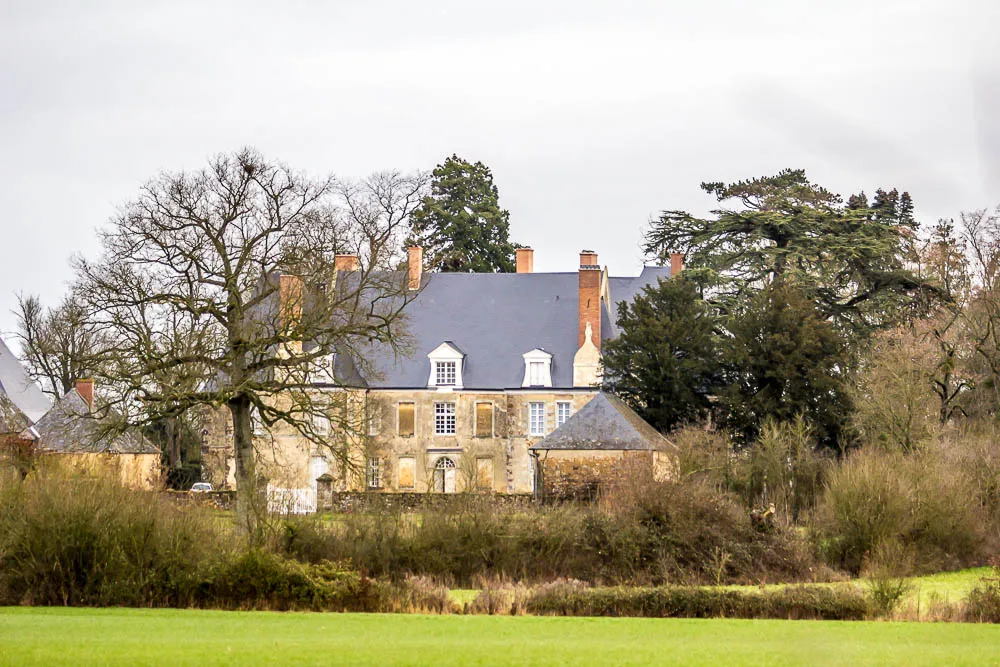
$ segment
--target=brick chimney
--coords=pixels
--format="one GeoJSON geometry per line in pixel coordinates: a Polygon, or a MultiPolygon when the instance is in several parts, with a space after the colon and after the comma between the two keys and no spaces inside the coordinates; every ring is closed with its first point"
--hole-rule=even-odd
{"type": "Polygon", "coordinates": [[[592,341],[599,351],[601,338],[601,305],[600,301],[601,279],[601,271],[598,261],[598,256],[594,251],[583,250],[580,254],[578,308],[579,306],[578,329],[578,348],[583,346],[586,339],[586,330],[589,322],[592,333],[592,341]]]}
{"type": "Polygon", "coordinates": [[[516,273],[533,273],[533,254],[534,252],[532,248],[516,248],[516,273]]]}
{"type": "Polygon", "coordinates": [[[680,274],[684,269],[684,253],[671,253],[670,257],[671,267],[670,276],[674,277],[680,274]]]}
{"type": "Polygon", "coordinates": [[[335,268],[339,271],[357,271],[360,267],[360,261],[358,255],[350,254],[335,254],[335,268]]]}
{"type": "Polygon", "coordinates": [[[77,392],[87,404],[89,410],[92,411],[94,407],[94,401],[95,383],[93,379],[78,379],[75,383],[75,388],[77,392]]]}
{"type": "Polygon", "coordinates": [[[302,310],[303,286],[300,278],[293,275],[280,275],[279,280],[279,315],[281,328],[286,331],[294,327],[298,322],[301,316],[302,310]]]}
{"type": "Polygon", "coordinates": [[[408,249],[408,286],[410,290],[416,290],[420,289],[422,277],[423,251],[421,246],[410,246],[408,249]]]}

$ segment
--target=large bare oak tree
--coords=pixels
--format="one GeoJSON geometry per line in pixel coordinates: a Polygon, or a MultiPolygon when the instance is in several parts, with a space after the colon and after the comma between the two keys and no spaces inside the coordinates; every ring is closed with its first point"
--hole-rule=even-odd
{"type": "Polygon", "coordinates": [[[213,158],[207,168],[192,172],[164,173],[147,183],[101,235],[103,255],[96,261],[77,260],[80,292],[97,322],[114,338],[107,373],[113,378],[124,409],[132,407],[133,422],[149,422],[182,414],[200,406],[225,407],[231,413],[236,460],[237,508],[241,523],[254,534],[263,511],[257,480],[254,425],[288,428],[325,448],[345,466],[352,465],[343,440],[330,439],[322,422],[341,434],[360,427],[347,410],[335,404],[346,392],[316,391],[317,380],[335,389],[340,381],[328,369],[332,354],[347,355],[364,367],[364,352],[375,342],[397,350],[406,343],[403,310],[409,298],[405,276],[394,270],[402,232],[424,192],[426,176],[382,172],[360,182],[310,178],[247,149],[213,158]],[[357,264],[341,256],[357,255],[357,264]]]}

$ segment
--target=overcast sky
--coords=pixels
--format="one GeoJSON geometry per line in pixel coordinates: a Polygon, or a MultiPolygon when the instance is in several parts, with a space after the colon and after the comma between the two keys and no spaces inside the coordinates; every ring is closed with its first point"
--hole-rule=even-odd
{"type": "Polygon", "coordinates": [[[452,153],[488,164],[511,217],[512,239],[536,248],[536,271],[574,271],[580,248],[594,249],[614,275],[635,274],[643,264],[638,242],[651,214],[668,207],[705,212],[712,203],[697,187],[703,181],[728,181],[774,173],[785,167],[805,168],[811,179],[841,194],[884,187],[910,190],[923,223],[1000,202],[1000,4],[992,0],[739,1],[695,2],[455,2],[410,1],[221,3],[143,2],[0,2],[0,331],[11,331],[16,293],[38,293],[49,303],[58,303],[71,276],[69,256],[96,252],[95,231],[157,171],[201,167],[209,155],[250,145],[298,169],[355,178],[382,169],[430,169],[452,153]]]}

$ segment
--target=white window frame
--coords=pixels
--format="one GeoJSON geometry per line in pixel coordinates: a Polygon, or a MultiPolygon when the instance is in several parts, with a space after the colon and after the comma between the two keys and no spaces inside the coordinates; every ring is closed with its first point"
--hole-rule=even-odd
{"type": "Polygon", "coordinates": [[[381,458],[377,457],[368,457],[366,464],[366,481],[368,489],[380,489],[384,486],[382,478],[383,467],[381,458]]]}
{"type": "Polygon", "coordinates": [[[541,348],[537,348],[522,355],[525,366],[522,387],[552,387],[551,370],[552,355],[541,348]],[[540,368],[537,364],[541,364],[540,368]]]}
{"type": "Polygon", "coordinates": [[[542,436],[546,435],[546,403],[538,401],[529,402],[528,429],[529,436],[542,436]]]}
{"type": "Polygon", "coordinates": [[[455,402],[442,401],[434,403],[434,432],[435,436],[455,436],[457,433],[457,407],[455,402]]]}
{"type": "Polygon", "coordinates": [[[555,425],[557,429],[564,424],[572,414],[572,405],[571,401],[556,401],[556,418],[555,425]]]}
{"type": "Polygon", "coordinates": [[[337,356],[335,352],[317,357],[311,362],[314,369],[310,375],[312,383],[317,384],[336,384],[335,367],[337,356]]]}
{"type": "Polygon", "coordinates": [[[440,391],[449,391],[463,388],[463,381],[464,353],[453,344],[446,341],[440,345],[427,355],[430,362],[430,370],[427,385],[429,387],[436,388],[440,391]],[[445,369],[450,368],[450,363],[454,363],[454,378],[450,377],[450,373],[445,369]],[[439,383],[439,371],[445,373],[444,382],[439,383]]]}
{"type": "Polygon", "coordinates": [[[434,361],[435,373],[435,385],[440,387],[445,386],[455,386],[457,377],[457,361],[434,361]]]}
{"type": "Polygon", "coordinates": [[[331,431],[331,421],[329,417],[325,415],[312,415],[312,423],[313,431],[318,435],[329,435],[331,431]]]}

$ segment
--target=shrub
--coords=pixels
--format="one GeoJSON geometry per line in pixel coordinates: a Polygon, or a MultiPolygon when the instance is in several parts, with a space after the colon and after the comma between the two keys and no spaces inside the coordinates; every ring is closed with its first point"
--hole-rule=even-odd
{"type": "Polygon", "coordinates": [[[830,475],[822,501],[817,509],[816,527],[819,543],[830,564],[853,573],[859,573],[867,556],[880,544],[896,540],[913,555],[916,572],[925,572],[959,568],[983,561],[988,545],[984,529],[984,516],[978,504],[968,502],[976,494],[968,477],[959,466],[952,465],[936,452],[925,451],[907,455],[864,448],[854,453],[830,475]]]}
{"type": "Polygon", "coordinates": [[[214,557],[214,551],[227,548],[227,537],[218,533],[210,519],[193,507],[184,512],[149,492],[139,492],[123,487],[118,480],[67,473],[41,465],[27,480],[0,484],[0,604],[173,606],[190,604],[197,592],[202,571],[214,557]]]}
{"type": "Polygon", "coordinates": [[[1000,564],[993,567],[993,577],[983,582],[972,589],[967,596],[965,607],[965,620],[972,622],[995,623],[1000,623],[1000,564]]]}
{"type": "Polygon", "coordinates": [[[745,591],[697,587],[621,588],[585,588],[563,585],[536,590],[527,600],[528,613],[543,615],[649,617],[791,619],[856,620],[866,618],[869,606],[863,595],[854,587],[792,586],[762,591],[745,591]]]}
{"type": "Polygon", "coordinates": [[[911,553],[907,552],[897,540],[891,540],[877,545],[866,566],[868,591],[873,611],[876,615],[887,616],[892,614],[906,595],[912,590],[912,585],[907,578],[913,571],[913,558],[911,553]]]}
{"type": "Polygon", "coordinates": [[[529,591],[525,585],[507,580],[491,579],[479,579],[479,593],[466,608],[467,613],[495,615],[502,614],[519,615],[525,613],[525,605],[529,591]]]}

